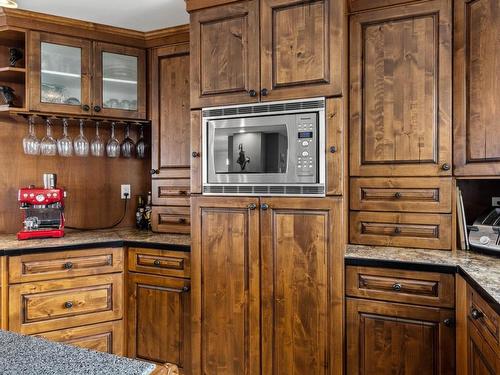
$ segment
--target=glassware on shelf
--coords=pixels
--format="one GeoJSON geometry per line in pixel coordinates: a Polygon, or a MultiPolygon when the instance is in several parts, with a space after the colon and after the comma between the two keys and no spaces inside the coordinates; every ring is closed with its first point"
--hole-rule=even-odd
{"type": "Polygon", "coordinates": [[[115,136],[115,122],[112,122],[111,127],[111,137],[108,141],[106,147],[106,149],[108,157],[112,158],[116,158],[120,156],[120,144],[118,140],[115,136]]]}
{"type": "Polygon", "coordinates": [[[75,138],[74,143],[74,147],[75,155],[81,157],[85,157],[89,155],[89,143],[83,132],[84,119],[80,119],[80,134],[75,138]]]}
{"type": "Polygon", "coordinates": [[[40,140],[36,136],[35,131],[34,120],[33,116],[28,116],[28,135],[23,138],[23,150],[26,155],[40,155],[40,140]]]}
{"type": "Polygon", "coordinates": [[[125,138],[121,144],[121,148],[122,156],[125,158],[131,158],[133,155],[135,151],[135,145],[134,141],[130,138],[130,126],[128,123],[126,127],[125,138]]]}
{"type": "Polygon", "coordinates": [[[63,137],[57,141],[57,147],[59,155],[64,157],[68,157],[72,156],[73,150],[73,144],[71,139],[68,135],[68,121],[65,117],[63,120],[63,137]]]}
{"type": "Polygon", "coordinates": [[[41,154],[45,156],[55,156],[57,153],[57,142],[52,136],[52,126],[51,122],[49,118],[47,118],[46,121],[46,135],[42,140],[40,146],[41,154]]]}
{"type": "Polygon", "coordinates": [[[103,139],[100,137],[99,132],[99,125],[100,125],[98,121],[96,121],[96,134],[94,138],[92,140],[90,145],[91,155],[93,156],[100,157],[104,156],[105,146],[103,139]]]}
{"type": "Polygon", "coordinates": [[[145,140],[144,135],[144,131],[143,126],[140,126],[139,134],[139,138],[136,145],[136,157],[139,159],[144,159],[146,156],[146,151],[148,146],[145,140]]]}

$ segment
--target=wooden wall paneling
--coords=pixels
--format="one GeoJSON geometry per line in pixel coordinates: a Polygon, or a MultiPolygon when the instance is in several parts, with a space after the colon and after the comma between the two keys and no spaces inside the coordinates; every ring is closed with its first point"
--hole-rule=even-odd
{"type": "Polygon", "coordinates": [[[451,0],[433,0],[355,14],[350,19],[351,52],[350,71],[351,90],[350,95],[350,170],[351,176],[444,176],[451,174],[451,0]]]}
{"type": "Polygon", "coordinates": [[[262,197],[261,204],[267,204],[269,208],[261,210],[261,249],[262,331],[261,335],[262,349],[262,373],[266,375],[275,374],[342,374],[343,346],[343,245],[340,233],[342,226],[341,200],[328,198],[322,199],[266,198],[262,197]]]}
{"type": "Polygon", "coordinates": [[[189,169],[190,163],[190,140],[189,67],[189,44],[184,43],[179,45],[167,46],[153,49],[150,64],[151,74],[150,97],[151,102],[152,140],[152,168],[155,172],[153,178],[164,178],[169,176],[168,168],[184,168],[189,169]]]}
{"type": "Polygon", "coordinates": [[[267,95],[262,94],[261,100],[265,101],[322,96],[342,96],[343,62],[343,27],[345,8],[345,0],[335,0],[300,1],[292,0],[265,0],[260,2],[261,58],[261,88],[268,91],[267,95]]]}
{"type": "Polygon", "coordinates": [[[471,175],[488,175],[495,176],[500,173],[500,137],[498,131],[498,118],[500,114],[500,79],[498,63],[500,56],[500,40],[494,36],[500,34],[500,3],[495,0],[480,0],[476,1],[462,0],[455,0],[454,39],[454,171],[456,175],[464,176],[471,175]]]}
{"type": "Polygon", "coordinates": [[[191,49],[191,109],[211,106],[257,102],[259,98],[259,18],[258,11],[260,3],[256,0],[249,0],[201,10],[191,13],[191,31],[190,35],[191,49]]]}
{"type": "Polygon", "coordinates": [[[227,375],[242,374],[255,375],[260,374],[260,320],[259,223],[258,198],[247,198],[241,197],[229,199],[225,198],[192,197],[192,245],[191,249],[192,263],[192,375],[210,374],[227,375]]]}
{"type": "Polygon", "coordinates": [[[202,153],[202,126],[201,111],[191,111],[191,165],[190,163],[191,171],[191,194],[198,194],[202,192],[202,167],[201,160],[203,156],[202,153]]]}
{"type": "Polygon", "coordinates": [[[326,180],[327,184],[326,195],[343,195],[344,189],[344,182],[346,171],[344,159],[345,155],[345,142],[346,134],[344,130],[345,119],[344,110],[344,99],[338,98],[329,98],[326,102],[326,164],[326,180]]]}
{"type": "Polygon", "coordinates": [[[93,95],[92,110],[94,115],[136,119],[146,119],[146,113],[146,51],[142,49],[101,42],[94,42],[93,59],[93,70],[92,83],[93,95]],[[103,63],[102,54],[105,52],[122,55],[133,56],[137,58],[137,110],[127,110],[115,108],[105,108],[103,98],[103,91],[104,87],[103,78],[103,63]]]}

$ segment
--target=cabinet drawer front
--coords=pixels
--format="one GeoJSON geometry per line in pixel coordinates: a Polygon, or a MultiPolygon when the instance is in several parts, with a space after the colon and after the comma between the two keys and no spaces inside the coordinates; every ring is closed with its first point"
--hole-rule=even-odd
{"type": "Polygon", "coordinates": [[[160,275],[186,278],[190,278],[190,254],[186,252],[163,250],[130,248],[128,255],[128,267],[130,271],[144,273],[156,274],[160,275]]]}
{"type": "Polygon", "coordinates": [[[123,320],[108,322],[92,325],[42,333],[35,335],[53,341],[73,345],[78,347],[96,351],[105,352],[117,355],[124,355],[123,334],[123,320]]]}
{"type": "Polygon", "coordinates": [[[51,280],[63,278],[118,272],[123,270],[123,248],[104,248],[102,249],[96,249],[77,251],[56,252],[39,254],[34,254],[11,257],[9,259],[9,279],[10,283],[28,282],[42,280],[51,280]]]}
{"type": "Polygon", "coordinates": [[[351,178],[351,210],[386,211],[425,212],[447,213],[451,213],[451,191],[452,183],[451,178],[427,178],[423,179],[407,178],[351,178]]]}
{"type": "Polygon", "coordinates": [[[167,207],[155,206],[152,210],[152,227],[154,232],[175,233],[190,233],[190,207],[167,207]]]}
{"type": "Polygon", "coordinates": [[[87,277],[56,281],[47,281],[12,285],[9,290],[9,328],[13,331],[28,334],[78,326],[80,325],[119,319],[122,317],[123,274],[116,274],[87,277]]]}
{"type": "Polygon", "coordinates": [[[451,247],[451,215],[423,214],[393,213],[377,212],[351,212],[350,217],[350,239],[352,243],[370,245],[391,246],[414,247],[436,249],[444,249],[449,250],[451,247]]]}
{"type": "Polygon", "coordinates": [[[152,179],[152,187],[153,195],[152,197],[154,205],[177,205],[190,206],[190,179],[152,179]]]}
{"type": "Polygon", "coordinates": [[[351,296],[421,305],[445,307],[453,307],[455,302],[454,295],[454,279],[453,275],[437,273],[421,272],[417,272],[371,267],[360,267],[350,266],[346,268],[346,295],[351,296]]]}
{"type": "Polygon", "coordinates": [[[499,348],[499,319],[498,315],[480,295],[475,290],[468,286],[468,315],[469,319],[484,337],[489,344],[494,348],[499,348]]]}

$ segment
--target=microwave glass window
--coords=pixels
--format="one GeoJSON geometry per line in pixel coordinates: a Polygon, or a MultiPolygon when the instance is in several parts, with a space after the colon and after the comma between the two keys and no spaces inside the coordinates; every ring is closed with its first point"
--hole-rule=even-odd
{"type": "Polygon", "coordinates": [[[254,126],[248,127],[216,128],[214,136],[214,156],[215,172],[218,174],[225,174],[230,173],[239,174],[262,173],[286,173],[287,169],[288,138],[286,124],[269,127],[262,127],[254,126]]]}

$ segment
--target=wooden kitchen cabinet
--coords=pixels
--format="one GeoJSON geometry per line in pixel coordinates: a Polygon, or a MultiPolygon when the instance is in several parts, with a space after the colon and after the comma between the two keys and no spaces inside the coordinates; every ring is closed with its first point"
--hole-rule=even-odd
{"type": "Polygon", "coordinates": [[[454,317],[454,310],[438,308],[348,298],[346,302],[347,310],[346,316],[347,334],[347,373],[354,375],[377,375],[398,373],[398,374],[454,375],[455,345],[453,321],[454,317]]]}
{"type": "Polygon", "coordinates": [[[146,119],[146,66],[145,51],[141,49],[94,41],[50,33],[31,31],[29,35],[28,47],[29,53],[29,109],[34,111],[80,115],[91,115],[138,119],[146,119]]]}
{"type": "Polygon", "coordinates": [[[170,362],[184,369],[184,373],[190,374],[190,306],[189,279],[134,273],[129,273],[128,286],[128,357],[161,363],[170,362]]]}
{"type": "Polygon", "coordinates": [[[442,176],[451,175],[451,90],[452,52],[451,19],[452,9],[450,0],[435,0],[424,2],[406,4],[352,15],[350,21],[350,176],[442,176]]]}
{"type": "Polygon", "coordinates": [[[499,94],[500,80],[498,64],[500,57],[500,39],[496,37],[500,32],[500,3],[496,0],[455,0],[454,41],[454,173],[461,176],[480,175],[497,176],[500,172],[500,135],[498,131],[498,119],[500,115],[500,98],[499,94]]]}
{"type": "Polygon", "coordinates": [[[206,374],[266,374],[282,375],[294,373],[342,374],[343,262],[341,224],[341,201],[337,199],[291,198],[224,198],[197,197],[192,199],[193,237],[192,247],[193,375],[206,374]]]}
{"type": "Polygon", "coordinates": [[[344,2],[340,0],[318,0],[314,1],[294,0],[247,0],[196,10],[191,13],[191,107],[195,108],[266,101],[326,96],[338,96],[342,95],[343,37],[344,2]]]}

